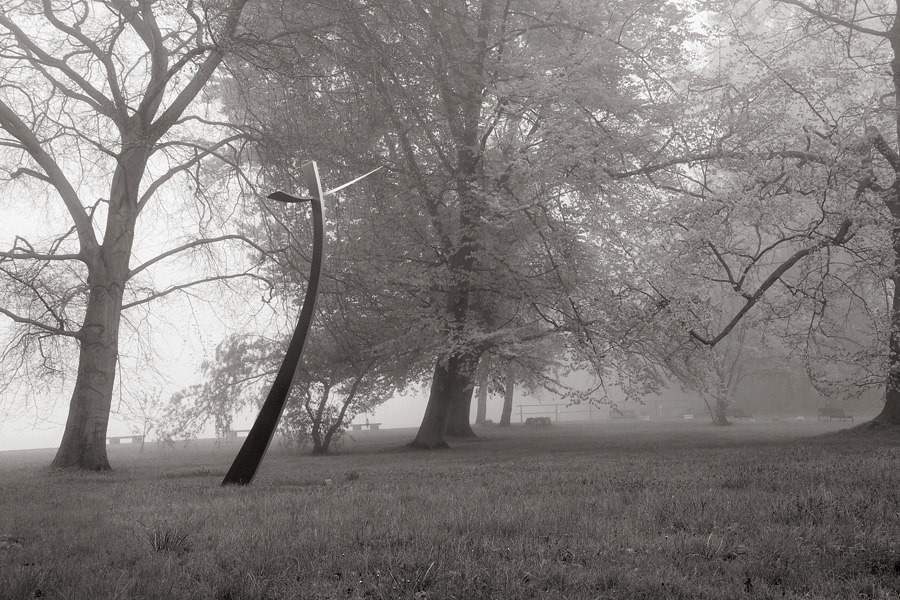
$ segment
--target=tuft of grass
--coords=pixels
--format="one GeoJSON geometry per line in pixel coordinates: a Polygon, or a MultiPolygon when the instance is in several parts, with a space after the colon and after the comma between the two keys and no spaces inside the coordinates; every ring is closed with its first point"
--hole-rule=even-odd
{"type": "Polygon", "coordinates": [[[145,540],[151,551],[158,553],[172,553],[177,555],[181,555],[191,551],[191,547],[188,541],[189,534],[184,533],[177,528],[164,523],[157,523],[149,527],[145,527],[145,540]]]}

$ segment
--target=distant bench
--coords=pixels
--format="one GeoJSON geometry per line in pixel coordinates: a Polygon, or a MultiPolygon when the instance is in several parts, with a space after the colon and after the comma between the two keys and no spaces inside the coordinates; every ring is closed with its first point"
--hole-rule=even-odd
{"type": "Polygon", "coordinates": [[[525,426],[552,426],[552,421],[550,417],[528,417],[525,421],[525,426]]]}
{"type": "Polygon", "coordinates": [[[737,418],[739,419],[744,418],[748,418],[752,419],[754,416],[744,413],[743,409],[737,408],[726,408],[725,413],[726,417],[737,418]]]}
{"type": "Polygon", "coordinates": [[[225,432],[225,437],[228,438],[237,438],[240,433],[248,434],[250,430],[248,429],[244,429],[246,430],[230,430],[225,432]]]}
{"type": "Polygon", "coordinates": [[[845,414],[842,408],[830,407],[825,407],[818,410],[818,420],[821,420],[826,417],[830,420],[832,420],[836,418],[841,420],[848,419],[853,421],[853,415],[849,415],[845,414]]]}
{"type": "Polygon", "coordinates": [[[121,444],[123,440],[129,440],[129,443],[135,444],[139,443],[143,443],[145,436],[141,435],[129,435],[127,436],[111,436],[106,438],[107,444],[112,445],[116,445],[121,444]]]}
{"type": "Polygon", "coordinates": [[[354,423],[350,425],[354,431],[360,431],[364,428],[371,429],[369,430],[375,431],[379,430],[381,423],[354,423]]]}

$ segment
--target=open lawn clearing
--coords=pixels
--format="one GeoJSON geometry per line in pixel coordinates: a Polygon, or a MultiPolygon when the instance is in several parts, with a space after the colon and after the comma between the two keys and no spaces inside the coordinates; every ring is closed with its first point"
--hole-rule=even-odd
{"type": "Polygon", "coordinates": [[[900,598],[900,473],[900,437],[835,434],[850,424],[758,421],[718,429],[700,422],[568,423],[546,428],[481,428],[482,440],[456,443],[453,451],[407,451],[400,446],[413,431],[360,432],[342,446],[338,455],[318,458],[274,448],[251,488],[218,486],[237,449],[237,443],[191,442],[186,448],[122,447],[110,451],[113,473],[52,472],[44,468],[53,452],[0,453],[0,598],[499,598],[900,598]]]}

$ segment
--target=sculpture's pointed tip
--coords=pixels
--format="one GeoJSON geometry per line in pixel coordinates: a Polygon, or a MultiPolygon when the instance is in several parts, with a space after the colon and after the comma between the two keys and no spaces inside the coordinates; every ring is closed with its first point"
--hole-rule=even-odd
{"type": "Polygon", "coordinates": [[[309,201],[313,201],[313,198],[309,197],[296,197],[280,191],[276,191],[268,195],[267,198],[270,199],[283,202],[293,203],[309,201]]]}

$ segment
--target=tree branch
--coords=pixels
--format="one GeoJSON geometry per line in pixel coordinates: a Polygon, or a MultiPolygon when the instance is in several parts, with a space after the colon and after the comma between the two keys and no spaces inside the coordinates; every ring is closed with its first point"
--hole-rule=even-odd
{"type": "Polygon", "coordinates": [[[900,174],[900,156],[886,141],[876,126],[871,125],[866,128],[866,135],[871,141],[873,145],[889,164],[896,174],[900,174]]]}
{"type": "Polygon", "coordinates": [[[128,280],[153,265],[169,257],[189,249],[226,240],[238,240],[247,244],[263,254],[267,254],[268,252],[250,239],[238,234],[228,234],[214,238],[205,238],[192,241],[158,255],[142,264],[129,272],[128,280]]]}
{"type": "Polygon", "coordinates": [[[224,139],[210,147],[205,147],[193,144],[181,143],[177,145],[192,147],[200,150],[189,161],[181,163],[170,169],[165,173],[155,179],[143,193],[138,201],[139,210],[141,210],[159,188],[177,174],[188,170],[209,156],[215,155],[220,148],[245,137],[243,134],[238,134],[224,139]]]}
{"type": "MultiPolygon", "coordinates": [[[[199,67],[185,87],[178,93],[171,103],[153,124],[152,128],[154,141],[159,139],[181,116],[190,103],[194,100],[212,76],[224,59],[223,49],[216,47],[207,57],[199,67]]],[[[223,38],[227,41],[233,36],[237,28],[241,13],[248,0],[232,0],[226,10],[227,15],[225,24],[223,28],[223,38]]],[[[149,90],[144,102],[154,95],[162,95],[162,86],[157,86],[157,90],[149,90]]]]}
{"type": "Polygon", "coordinates": [[[56,189],[65,205],[75,225],[79,240],[83,251],[92,251],[98,244],[90,219],[80,201],[77,192],[68,180],[62,170],[56,162],[42,146],[40,141],[35,134],[9,106],[6,102],[0,100],[0,127],[19,141],[30,156],[44,171],[49,182],[56,189]]]}
{"type": "Polygon", "coordinates": [[[251,273],[238,273],[227,275],[219,275],[173,286],[157,293],[153,293],[148,296],[135,301],[123,304],[122,309],[124,311],[133,307],[150,302],[178,291],[182,291],[202,284],[219,281],[223,281],[243,277],[247,277],[268,283],[267,279],[251,273]]]}
{"type": "Polygon", "coordinates": [[[705,338],[692,329],[689,333],[690,337],[704,345],[714,346],[728,335],[741,320],[748,311],[753,307],[769,288],[773,286],[779,279],[799,261],[813,252],[828,246],[839,246],[847,242],[850,238],[849,230],[853,222],[847,217],[842,223],[833,237],[825,239],[814,245],[798,251],[776,268],[752,295],[745,296],[745,304],[718,335],[711,339],[705,338]]]}
{"type": "Polygon", "coordinates": [[[828,157],[807,151],[793,150],[774,150],[762,153],[756,153],[733,151],[717,151],[693,154],[675,158],[659,163],[653,164],[627,171],[616,171],[606,170],[607,175],[614,179],[622,179],[642,175],[649,175],[673,166],[709,161],[717,159],[738,159],[757,158],[763,160],[771,160],[777,158],[791,158],[821,164],[826,164],[832,161],[828,157]]]}
{"type": "Polygon", "coordinates": [[[0,251],[0,259],[7,259],[12,260],[23,259],[27,259],[43,261],[58,261],[79,260],[83,261],[83,257],[79,254],[43,254],[32,251],[26,251],[14,247],[12,251],[0,251]]]}
{"type": "Polygon", "coordinates": [[[852,21],[848,21],[828,14],[818,9],[809,6],[799,0],[776,0],[781,3],[795,6],[810,14],[827,22],[844,27],[862,33],[880,37],[889,37],[889,32],[870,28],[859,25],[852,21]]]}
{"type": "Polygon", "coordinates": [[[27,55],[21,60],[27,60],[31,65],[39,70],[57,87],[64,91],[67,89],[47,73],[43,66],[47,66],[57,69],[78,86],[85,94],[75,94],[72,90],[68,90],[70,95],[84,101],[101,114],[113,116],[112,102],[86,79],[76,72],[63,60],[53,57],[38,46],[30,36],[0,12],[0,24],[5,28],[15,37],[16,41],[27,55]]]}
{"type": "Polygon", "coordinates": [[[18,315],[4,308],[0,307],[0,314],[5,315],[14,322],[33,326],[47,332],[57,335],[75,338],[81,337],[78,332],[71,331],[56,327],[51,326],[31,318],[18,315]]]}

